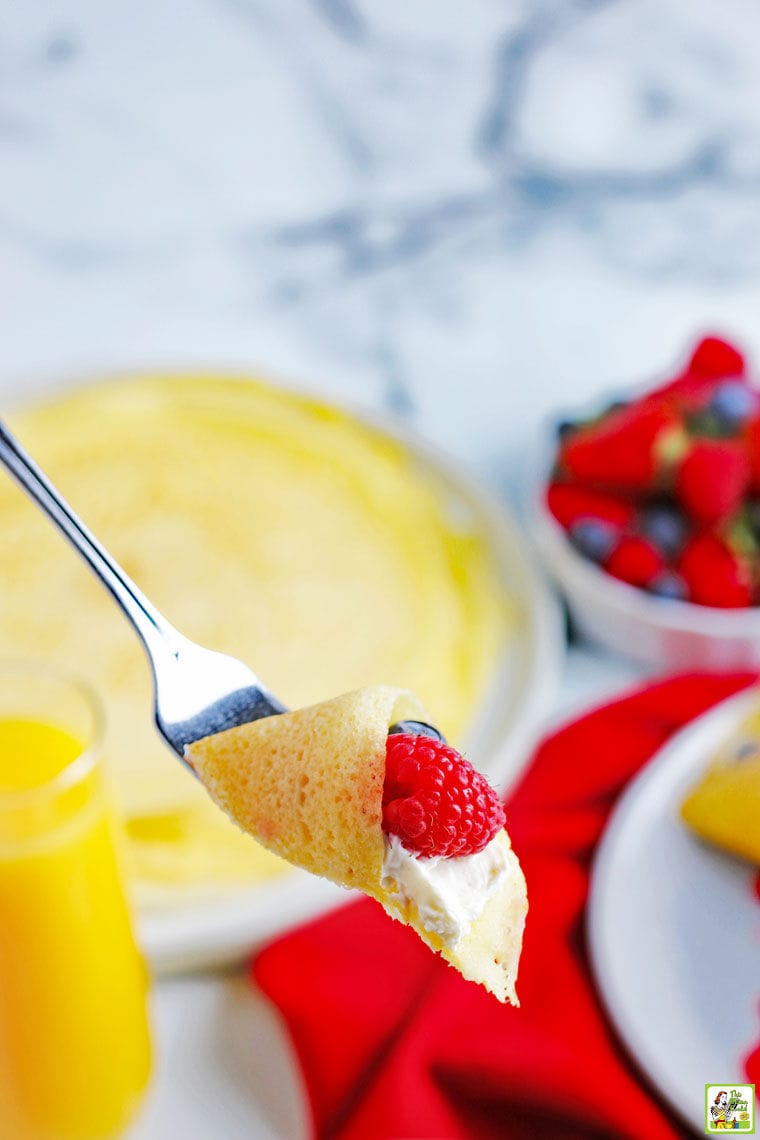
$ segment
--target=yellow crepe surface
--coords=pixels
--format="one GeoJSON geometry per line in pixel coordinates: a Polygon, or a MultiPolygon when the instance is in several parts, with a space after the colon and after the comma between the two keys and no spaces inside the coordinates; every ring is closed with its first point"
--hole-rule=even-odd
{"type": "MultiPolygon", "coordinates": [[[[12,427],[98,536],[173,623],[193,639],[246,660],[290,707],[308,705],[355,687],[391,682],[417,691],[450,739],[458,739],[482,697],[513,618],[483,537],[464,520],[448,517],[443,496],[404,447],[337,410],[256,381],[207,375],[145,376],[86,386],[9,417],[12,427]]],[[[284,865],[237,833],[156,736],[152,723],[150,674],[135,636],[102,587],[12,482],[0,479],[0,654],[60,661],[86,676],[105,700],[108,724],[106,749],[128,838],[139,898],[158,906],[177,898],[179,888],[206,891],[275,874],[284,865]]]]}
{"type": "Polygon", "coordinates": [[[379,885],[384,854],[382,827],[382,800],[388,727],[399,719],[427,719],[427,713],[411,693],[388,686],[374,686],[351,692],[318,704],[236,727],[194,743],[186,749],[187,757],[214,799],[242,829],[291,862],[343,885],[375,893],[379,885]]]}
{"type": "Polygon", "coordinates": [[[683,819],[700,837],[752,862],[760,864],[760,708],[750,715],[722,747],[707,770],[686,798],[681,809],[683,819]]]}

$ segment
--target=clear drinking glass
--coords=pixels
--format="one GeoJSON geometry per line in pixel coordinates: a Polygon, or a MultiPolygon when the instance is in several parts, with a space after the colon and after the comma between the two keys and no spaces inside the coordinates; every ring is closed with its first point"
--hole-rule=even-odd
{"type": "Polygon", "coordinates": [[[132,1118],[149,1078],[151,1049],[146,1003],[147,975],[135,942],[122,881],[114,822],[106,794],[102,758],[102,715],[96,698],[84,685],[61,673],[30,665],[0,668],[0,1135],[17,1140],[99,1140],[118,1136],[132,1118]]]}

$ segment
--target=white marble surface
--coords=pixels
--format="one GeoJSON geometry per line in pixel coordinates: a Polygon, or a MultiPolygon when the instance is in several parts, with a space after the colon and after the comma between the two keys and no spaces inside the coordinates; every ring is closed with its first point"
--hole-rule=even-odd
{"type": "MultiPolygon", "coordinates": [[[[0,393],[5,403],[74,375],[141,365],[214,364],[260,370],[304,387],[403,415],[515,500],[540,420],[551,408],[657,374],[677,360],[702,329],[723,330],[760,357],[760,8],[751,0],[201,0],[41,0],[28,4],[0,2],[0,393]]],[[[286,1055],[268,1011],[241,997],[237,980],[192,980],[163,983],[156,994],[161,1059],[156,1087],[134,1140],[297,1137],[304,1124],[286,1055]],[[246,1001],[231,1041],[216,1031],[246,1001]]],[[[597,697],[633,675],[629,667],[577,651],[571,657],[562,698],[565,706],[597,697]]]]}
{"type": "Polygon", "coordinates": [[[363,0],[44,0],[22,5],[5,0],[0,43],[0,308],[3,332],[0,377],[35,385],[65,373],[142,363],[224,362],[251,366],[373,406],[396,408],[489,477],[513,483],[538,418],[556,403],[650,376],[679,358],[698,329],[718,326],[757,351],[760,290],[760,10],[752,0],[572,0],[363,0]]]}

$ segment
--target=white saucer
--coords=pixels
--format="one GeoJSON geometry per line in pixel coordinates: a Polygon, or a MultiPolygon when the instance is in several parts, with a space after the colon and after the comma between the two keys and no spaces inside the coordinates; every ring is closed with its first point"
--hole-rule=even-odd
{"type": "Polygon", "coordinates": [[[679,820],[679,805],[720,742],[757,703],[757,692],[737,694],[696,720],[671,740],[628,788],[613,814],[596,855],[587,914],[592,961],[605,1004],[625,1045],[676,1115],[702,1135],[704,1131],[704,1084],[746,1082],[742,1062],[760,1036],[760,905],[753,893],[753,868],[698,842],[679,820]]]}

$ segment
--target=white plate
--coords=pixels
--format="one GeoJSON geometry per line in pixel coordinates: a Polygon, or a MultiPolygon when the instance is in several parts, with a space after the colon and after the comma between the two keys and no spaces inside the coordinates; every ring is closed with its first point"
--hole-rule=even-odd
{"type": "Polygon", "coordinates": [[[760,605],[731,610],[674,600],[663,600],[615,578],[575,550],[564,530],[547,508],[545,493],[557,449],[554,430],[546,432],[538,452],[532,476],[526,483],[527,496],[526,515],[534,543],[545,568],[566,598],[575,626],[584,637],[612,652],[659,671],[718,670],[752,670],[760,667],[760,605]]]}
{"type": "MultiPolygon", "coordinates": [[[[523,769],[556,690],[565,647],[564,630],[557,601],[531,556],[519,527],[501,502],[433,446],[385,419],[348,408],[357,418],[403,442],[437,486],[454,517],[468,517],[488,536],[504,586],[515,604],[516,616],[491,686],[462,746],[503,793],[523,769]]],[[[219,965],[241,959],[254,945],[350,897],[342,889],[305,873],[296,871],[271,883],[140,915],[138,935],[155,972],[162,974],[219,965]]]]}
{"type": "Polygon", "coordinates": [[[138,915],[138,936],[155,976],[163,976],[224,966],[242,961],[255,947],[295,925],[358,896],[358,892],[349,892],[328,881],[296,868],[274,880],[251,888],[222,892],[216,897],[138,915]]]}
{"type": "Polygon", "coordinates": [[[700,1133],[704,1132],[704,1085],[710,1083],[746,1082],[741,1061],[760,1037],[760,906],[752,893],[753,869],[697,841],[679,820],[679,805],[719,744],[757,703],[755,691],[732,697],[687,726],[662,749],[623,795],[606,829],[595,859],[588,912],[591,958],[605,1004],[627,1048],[676,1114],[700,1133]]]}

